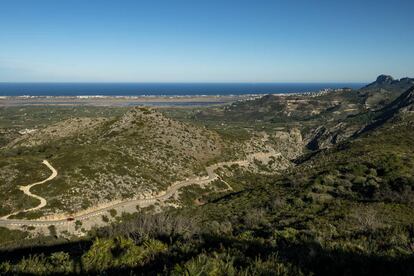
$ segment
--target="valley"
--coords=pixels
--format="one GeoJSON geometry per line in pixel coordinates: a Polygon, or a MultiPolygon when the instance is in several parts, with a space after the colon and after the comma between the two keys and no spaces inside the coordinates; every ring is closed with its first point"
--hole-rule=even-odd
{"type": "Polygon", "coordinates": [[[325,92],[288,95],[265,95],[252,99],[239,99],[229,103],[187,107],[171,106],[106,107],[89,105],[81,106],[9,106],[0,108],[0,220],[1,246],[0,271],[32,272],[34,268],[49,268],[57,262],[64,273],[133,272],[148,274],[175,273],[192,275],[206,268],[211,274],[217,269],[228,275],[251,274],[278,270],[288,275],[364,274],[365,269],[387,274],[413,272],[412,262],[414,238],[412,209],[414,205],[414,141],[414,80],[407,78],[398,80],[382,75],[374,82],[358,90],[345,88],[325,92]],[[22,248],[32,247],[34,251],[22,253],[22,248]]]}

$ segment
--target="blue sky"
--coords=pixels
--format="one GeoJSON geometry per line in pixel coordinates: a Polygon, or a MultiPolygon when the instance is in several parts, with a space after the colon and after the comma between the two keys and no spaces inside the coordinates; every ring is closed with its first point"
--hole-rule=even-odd
{"type": "Polygon", "coordinates": [[[1,0],[0,5],[0,81],[21,82],[41,81],[96,82],[272,82],[368,82],[383,72],[397,77],[414,76],[414,1],[365,1],[361,0],[341,1],[324,1],[312,0],[294,1],[239,0],[235,1],[197,0],[188,1],[172,0],[159,1],[115,0],[1,0]]]}

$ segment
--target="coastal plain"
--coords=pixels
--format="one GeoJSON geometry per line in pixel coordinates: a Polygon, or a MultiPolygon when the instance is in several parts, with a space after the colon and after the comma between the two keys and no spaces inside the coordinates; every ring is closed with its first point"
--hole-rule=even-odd
{"type": "Polygon", "coordinates": [[[253,95],[219,95],[209,96],[205,95],[183,96],[86,96],[0,96],[0,106],[33,106],[37,105],[72,106],[86,105],[87,106],[137,106],[141,105],[160,106],[200,106],[219,104],[225,104],[240,100],[246,100],[253,99],[261,95],[251,94],[253,95]]]}
{"type": "Polygon", "coordinates": [[[402,274],[414,272],[413,261],[414,147],[412,137],[414,130],[414,79],[405,78],[397,80],[383,74],[374,82],[360,89],[336,89],[303,94],[165,98],[129,97],[7,97],[0,100],[0,243],[1,247],[0,268],[1,273],[35,273],[39,271],[62,273],[129,272],[178,275],[220,271],[221,275],[257,274],[266,276],[268,271],[278,271],[286,275],[364,274],[364,270],[402,274]],[[35,253],[20,251],[28,247],[37,248],[35,253]]]}

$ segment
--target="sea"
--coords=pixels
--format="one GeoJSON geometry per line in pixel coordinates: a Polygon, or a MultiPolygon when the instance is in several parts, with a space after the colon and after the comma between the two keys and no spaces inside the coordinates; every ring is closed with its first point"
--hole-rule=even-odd
{"type": "Polygon", "coordinates": [[[315,92],[327,89],[350,88],[356,89],[364,86],[364,83],[18,83],[0,82],[0,96],[175,96],[210,95],[234,95],[257,94],[271,94],[294,93],[315,92]]]}

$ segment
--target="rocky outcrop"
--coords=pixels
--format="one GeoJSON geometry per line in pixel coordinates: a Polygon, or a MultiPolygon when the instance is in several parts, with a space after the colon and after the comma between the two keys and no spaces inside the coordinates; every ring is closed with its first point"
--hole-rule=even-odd
{"type": "Polygon", "coordinates": [[[388,75],[381,75],[377,77],[376,81],[373,82],[367,85],[361,89],[361,91],[365,91],[375,89],[385,89],[387,90],[402,89],[403,91],[414,85],[414,78],[410,78],[406,77],[399,80],[398,79],[394,79],[392,76],[388,75]]]}
{"type": "Polygon", "coordinates": [[[403,94],[390,104],[384,108],[384,111],[390,112],[395,111],[403,112],[408,111],[413,111],[414,105],[414,86],[413,86],[405,92],[403,94]]]}
{"type": "Polygon", "coordinates": [[[382,75],[378,76],[376,81],[375,82],[375,83],[380,84],[392,84],[390,83],[394,82],[394,78],[392,76],[388,75],[382,75]]]}
{"type": "Polygon", "coordinates": [[[360,96],[364,99],[364,105],[366,109],[376,110],[380,110],[393,101],[405,91],[414,85],[414,78],[404,78],[397,80],[387,75],[380,75],[376,81],[362,88],[359,92],[360,96]]]}
{"type": "Polygon", "coordinates": [[[352,136],[360,129],[360,125],[354,125],[343,122],[341,122],[332,127],[321,126],[314,130],[308,138],[307,141],[307,148],[313,150],[317,150],[329,147],[345,140],[352,136]]]}
{"type": "Polygon", "coordinates": [[[288,131],[276,131],[271,137],[273,141],[276,141],[274,148],[283,155],[286,159],[292,160],[296,158],[303,153],[304,142],[300,130],[296,128],[293,128],[288,131]]]}
{"type": "Polygon", "coordinates": [[[382,86],[394,84],[400,81],[394,79],[392,76],[383,74],[383,75],[378,76],[376,80],[362,88],[362,90],[367,89],[377,88],[382,86]]]}
{"type": "Polygon", "coordinates": [[[414,86],[413,86],[385,107],[379,110],[371,112],[373,119],[371,121],[364,124],[352,123],[346,120],[337,124],[333,127],[321,126],[315,129],[309,136],[307,140],[307,147],[312,150],[316,150],[329,147],[347,139],[352,136],[356,136],[360,134],[374,129],[382,125],[397,114],[414,111],[414,86]]]}

